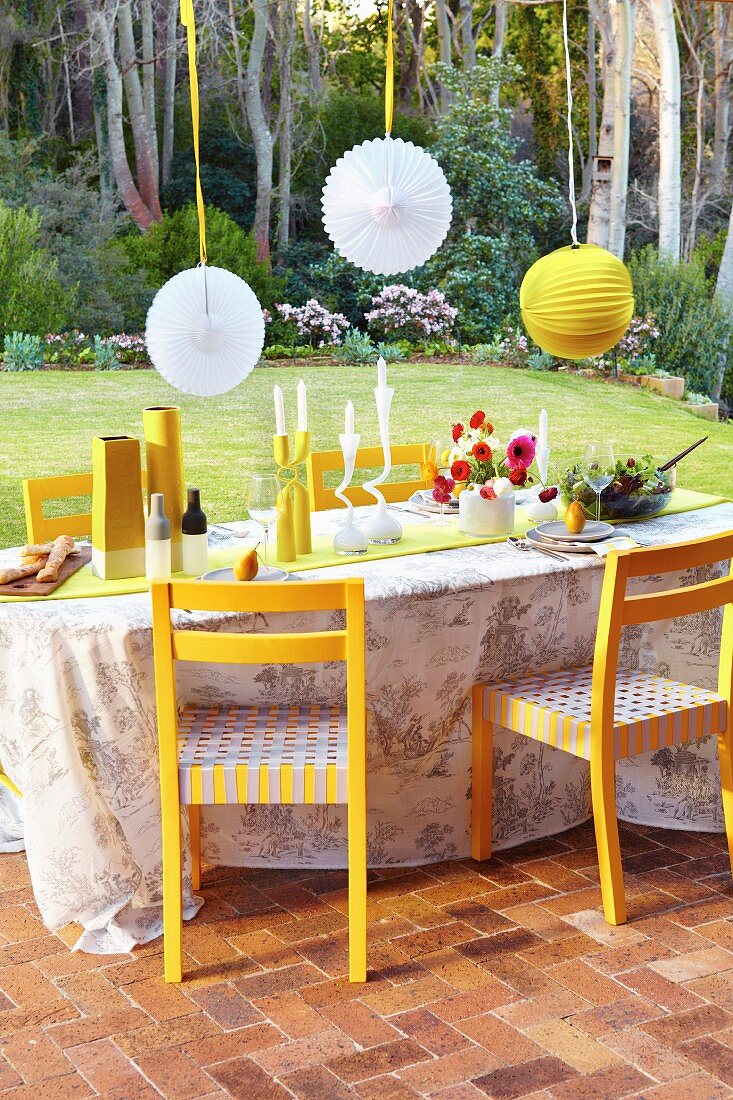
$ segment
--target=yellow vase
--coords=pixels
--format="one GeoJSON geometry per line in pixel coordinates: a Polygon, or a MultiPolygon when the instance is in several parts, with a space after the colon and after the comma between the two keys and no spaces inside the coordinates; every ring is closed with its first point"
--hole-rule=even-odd
{"type": "Polygon", "coordinates": [[[93,438],[92,445],[93,491],[92,500],[92,572],[96,576],[106,580],[145,576],[145,539],[140,446],[138,439],[125,436],[93,438]]]}
{"type": "Polygon", "coordinates": [[[182,570],[182,517],[185,506],[185,488],[182,453],[180,408],[160,406],[143,409],[143,423],[146,447],[147,487],[148,510],[152,493],[162,493],[164,497],[164,511],[171,525],[171,566],[174,573],[182,570]]]}

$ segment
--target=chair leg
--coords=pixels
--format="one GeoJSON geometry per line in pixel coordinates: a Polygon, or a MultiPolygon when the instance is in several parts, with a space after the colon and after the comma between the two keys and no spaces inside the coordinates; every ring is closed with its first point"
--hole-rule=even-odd
{"type": "Polygon", "coordinates": [[[472,796],[471,819],[471,850],[472,858],[479,861],[490,860],[492,853],[492,833],[493,817],[492,813],[493,759],[493,723],[483,717],[484,688],[475,685],[472,692],[472,796]]]}
{"type": "Polygon", "coordinates": [[[367,833],[366,792],[363,787],[357,792],[351,790],[348,805],[348,901],[349,923],[349,981],[354,983],[366,982],[367,976],[367,833]]]}
{"type": "Polygon", "coordinates": [[[612,925],[624,924],[627,919],[625,902],[615,794],[615,761],[611,760],[605,763],[601,758],[591,759],[591,785],[592,803],[604,914],[605,920],[612,925]]]}
{"type": "Polygon", "coordinates": [[[163,893],[164,972],[165,982],[180,982],[182,978],[182,937],[183,925],[181,827],[180,807],[177,800],[168,800],[164,798],[162,802],[163,893]]]}
{"type": "Polygon", "coordinates": [[[191,854],[192,868],[192,888],[195,891],[200,889],[201,872],[201,850],[200,827],[201,807],[197,805],[188,805],[188,816],[191,854]]]}
{"type": "Polygon", "coordinates": [[[729,728],[726,732],[718,734],[718,749],[724,817],[731,868],[733,873],[733,736],[733,732],[729,728]]]}

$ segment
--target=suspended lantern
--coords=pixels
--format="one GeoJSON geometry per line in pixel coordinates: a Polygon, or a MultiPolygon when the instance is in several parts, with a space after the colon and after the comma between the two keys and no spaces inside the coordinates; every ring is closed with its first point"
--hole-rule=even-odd
{"type": "Polygon", "coordinates": [[[632,281],[627,268],[617,257],[601,247],[591,244],[563,247],[540,259],[526,273],[520,292],[521,316],[528,334],[539,347],[550,354],[567,359],[579,359],[603,354],[616,344],[628,327],[634,308],[632,281]]]}
{"type": "Polygon", "coordinates": [[[199,230],[200,262],[198,267],[184,270],[175,275],[158,291],[148,312],[146,323],[146,344],[153,365],[170,384],[185,393],[206,396],[227,392],[246,378],[259,360],[264,342],[264,321],[261,307],[253,291],[246,282],[233,273],[217,267],[207,267],[205,209],[200,177],[199,132],[199,101],[196,59],[196,33],[192,0],[181,0],[181,20],[187,30],[191,107],[196,178],[196,196],[199,230]]]}
{"type": "Polygon", "coordinates": [[[539,260],[527,271],[520,289],[520,307],[522,319],[528,334],[541,349],[557,357],[574,360],[600,355],[611,349],[624,334],[633,315],[634,305],[632,281],[628,270],[620,259],[599,245],[579,243],[577,237],[577,216],[574,179],[572,118],[572,95],[567,20],[567,0],[563,0],[563,35],[565,51],[568,110],[567,114],[568,130],[569,199],[572,212],[571,245],[560,248],[539,260]]]}
{"type": "Polygon", "coordinates": [[[391,137],[394,88],[392,26],[393,0],[389,0],[386,56],[385,137],[364,142],[345,153],[331,170],[322,191],[323,226],[339,253],[357,267],[381,275],[391,275],[410,270],[425,263],[441,245],[451,225],[452,201],[447,180],[438,162],[418,145],[391,137]]]}

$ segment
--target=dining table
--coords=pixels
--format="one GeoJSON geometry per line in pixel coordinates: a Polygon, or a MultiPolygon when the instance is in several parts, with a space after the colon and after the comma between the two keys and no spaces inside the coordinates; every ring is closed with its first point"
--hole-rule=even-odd
{"type": "MultiPolygon", "coordinates": [[[[148,591],[90,597],[50,598],[0,603],[0,762],[23,793],[21,799],[0,786],[0,852],[25,849],[35,897],[50,930],[75,922],[83,928],[76,947],[98,953],[125,951],[162,933],[161,838],[151,607],[148,591]]],[[[590,664],[605,563],[593,553],[552,558],[535,551],[521,552],[503,540],[402,556],[349,558],[324,568],[294,571],[286,585],[355,576],[364,578],[366,600],[368,801],[368,860],[371,867],[392,868],[467,858],[470,854],[471,762],[471,686],[538,671],[590,664]]],[[[494,848],[498,851],[550,836],[587,820],[591,814],[588,763],[543,744],[498,728],[493,755],[494,848]]],[[[343,868],[346,864],[346,815],[342,806],[206,806],[202,812],[202,859],[219,865],[277,868],[343,868]]],[[[715,737],[618,762],[617,803],[621,820],[676,829],[724,831],[715,737]]],[[[209,705],[344,702],[343,666],[270,664],[260,666],[184,665],[178,671],[179,701],[209,705]]],[[[716,685],[720,616],[707,611],[676,621],[625,629],[621,649],[621,663],[710,688],[716,685]]],[[[708,505],[619,527],[643,547],[680,542],[733,529],[733,504],[711,497],[708,505]]],[[[178,625],[265,633],[275,627],[268,615],[176,612],[178,625]]],[[[192,889],[187,828],[184,821],[184,906],[188,918],[202,905],[192,889]]],[[[211,545],[222,550],[247,545],[238,525],[211,530],[211,545]]],[[[332,537],[343,521],[343,511],[314,513],[313,532],[332,537]]],[[[637,581],[640,590],[694,582],[697,570],[637,581]]],[[[434,525],[436,517],[408,511],[407,504],[392,511],[405,525],[434,525]]],[[[303,629],[304,616],[288,612],[276,629],[303,629]]],[[[0,564],[17,559],[17,550],[0,551],[0,564]]],[[[357,524],[367,510],[354,509],[357,524]]]]}

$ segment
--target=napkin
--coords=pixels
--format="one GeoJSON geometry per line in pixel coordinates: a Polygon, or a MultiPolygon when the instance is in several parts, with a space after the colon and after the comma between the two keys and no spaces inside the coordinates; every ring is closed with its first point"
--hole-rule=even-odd
{"type": "Polygon", "coordinates": [[[589,543],[589,547],[600,557],[605,557],[610,551],[631,549],[641,545],[633,539],[627,536],[616,536],[599,542],[589,543]]]}

